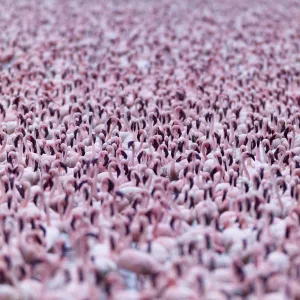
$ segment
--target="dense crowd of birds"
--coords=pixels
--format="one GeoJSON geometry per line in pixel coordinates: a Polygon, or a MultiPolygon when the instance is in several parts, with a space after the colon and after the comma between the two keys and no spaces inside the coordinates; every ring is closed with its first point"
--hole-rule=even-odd
{"type": "Polygon", "coordinates": [[[59,300],[70,299],[147,300],[300,299],[300,20],[300,3],[296,1],[160,1],[8,1],[1,1],[0,38],[0,300],[59,300]]]}

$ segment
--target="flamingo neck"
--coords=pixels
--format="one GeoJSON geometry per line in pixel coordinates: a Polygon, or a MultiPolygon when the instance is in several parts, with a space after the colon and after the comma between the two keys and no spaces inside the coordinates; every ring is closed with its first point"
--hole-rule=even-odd
{"type": "Polygon", "coordinates": [[[68,219],[70,217],[74,202],[74,194],[73,192],[67,208],[65,215],[65,219],[68,219]]]}
{"type": "Polygon", "coordinates": [[[6,135],[2,145],[0,149],[0,154],[1,156],[4,152],[6,148],[7,140],[6,135]]]}
{"type": "Polygon", "coordinates": [[[138,151],[139,152],[143,149],[143,145],[146,139],[144,136],[143,137],[140,143],[138,151]]]}
{"type": "Polygon", "coordinates": [[[256,146],[256,158],[260,163],[261,161],[261,157],[260,148],[260,144],[257,148],[256,146]]]}
{"type": "Polygon", "coordinates": [[[30,189],[27,189],[27,191],[24,203],[23,207],[26,208],[27,207],[30,200],[30,189]]]}
{"type": "Polygon", "coordinates": [[[246,165],[246,159],[242,159],[242,169],[245,173],[248,180],[250,180],[250,175],[246,165]]]}
{"type": "Polygon", "coordinates": [[[133,167],[134,165],[135,151],[135,149],[134,145],[132,150],[132,154],[131,163],[133,167]]]}
{"type": "Polygon", "coordinates": [[[276,184],[276,180],[277,179],[273,178],[273,187],[275,191],[277,198],[278,202],[281,212],[283,212],[283,205],[281,197],[279,191],[277,183],[276,184]]]}

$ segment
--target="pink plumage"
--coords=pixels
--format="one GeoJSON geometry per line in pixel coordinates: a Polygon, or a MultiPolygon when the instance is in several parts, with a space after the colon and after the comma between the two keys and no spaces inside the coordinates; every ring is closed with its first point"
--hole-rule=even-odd
{"type": "Polygon", "coordinates": [[[172,300],[223,299],[300,299],[299,239],[300,113],[300,80],[299,49],[300,7],[298,1],[240,1],[234,0],[218,1],[135,1],[50,1],[3,1],[0,5],[0,210],[0,300],[44,299],[172,300]]]}

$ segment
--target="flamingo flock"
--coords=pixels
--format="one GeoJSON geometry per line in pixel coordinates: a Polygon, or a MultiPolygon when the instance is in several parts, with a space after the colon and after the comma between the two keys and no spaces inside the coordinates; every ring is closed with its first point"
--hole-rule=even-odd
{"type": "Polygon", "coordinates": [[[300,299],[300,2],[295,0],[263,1],[228,0],[204,1],[155,0],[43,1],[34,0],[18,1],[2,0],[1,4],[0,33],[0,300],[7,300],[230,300],[263,300],[300,299]]]}

